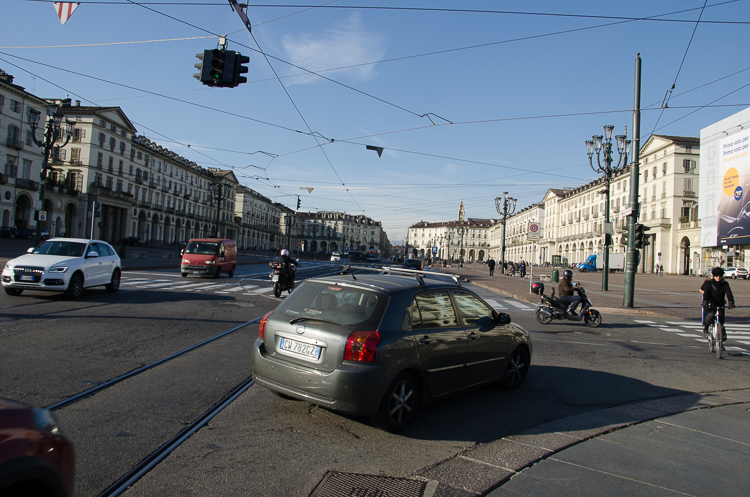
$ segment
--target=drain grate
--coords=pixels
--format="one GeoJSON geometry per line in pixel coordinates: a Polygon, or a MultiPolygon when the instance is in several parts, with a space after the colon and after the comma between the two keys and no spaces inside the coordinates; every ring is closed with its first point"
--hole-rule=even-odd
{"type": "Polygon", "coordinates": [[[426,486],[426,481],[403,478],[383,476],[347,473],[329,471],[309,497],[422,497],[426,486]]]}

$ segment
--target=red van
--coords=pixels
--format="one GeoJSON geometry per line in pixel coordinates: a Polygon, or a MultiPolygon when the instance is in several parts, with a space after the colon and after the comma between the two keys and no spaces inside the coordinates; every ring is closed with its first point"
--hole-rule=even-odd
{"type": "Polygon", "coordinates": [[[201,275],[210,275],[218,279],[223,271],[228,273],[229,277],[233,277],[237,261],[236,241],[230,239],[208,238],[189,240],[186,246],[181,252],[181,275],[185,278],[188,274],[201,275]]]}

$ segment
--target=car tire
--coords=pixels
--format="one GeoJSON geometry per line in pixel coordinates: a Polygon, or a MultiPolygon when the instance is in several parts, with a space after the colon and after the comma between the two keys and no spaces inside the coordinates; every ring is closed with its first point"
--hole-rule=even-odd
{"type": "Polygon", "coordinates": [[[71,300],[74,300],[78,298],[82,295],[83,289],[84,280],[82,275],[80,272],[76,272],[71,278],[68,287],[64,293],[65,297],[71,300]]]}
{"type": "Polygon", "coordinates": [[[20,289],[12,288],[6,288],[8,287],[4,288],[6,294],[12,296],[20,296],[24,290],[20,289]]]}
{"type": "Polygon", "coordinates": [[[505,372],[500,384],[501,389],[506,390],[513,390],[519,387],[524,381],[529,369],[530,363],[530,357],[528,352],[524,347],[520,346],[513,351],[508,361],[505,372]]]}
{"type": "Polygon", "coordinates": [[[181,273],[181,277],[185,278],[187,277],[187,273],[183,273],[185,272],[181,273]]]}
{"type": "Polygon", "coordinates": [[[118,291],[120,286],[121,278],[121,273],[119,268],[117,268],[112,272],[111,282],[105,286],[107,291],[113,293],[118,291]]]}
{"type": "Polygon", "coordinates": [[[220,267],[216,267],[216,269],[213,275],[214,279],[219,279],[220,277],[221,272],[220,267]]]}
{"type": "Polygon", "coordinates": [[[420,401],[420,387],[414,375],[408,372],[403,372],[395,378],[386,391],[380,404],[378,413],[371,417],[372,425],[391,433],[397,433],[406,429],[416,416],[420,401]]]}
{"type": "Polygon", "coordinates": [[[233,268],[228,272],[228,277],[230,278],[234,277],[235,267],[231,267],[233,268]]]}

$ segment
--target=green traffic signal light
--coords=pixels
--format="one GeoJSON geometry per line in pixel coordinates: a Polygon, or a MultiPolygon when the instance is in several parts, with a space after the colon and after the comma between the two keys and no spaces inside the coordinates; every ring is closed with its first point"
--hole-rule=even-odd
{"type": "Polygon", "coordinates": [[[209,76],[212,82],[216,85],[221,85],[223,77],[225,62],[226,51],[218,49],[211,50],[212,59],[210,65],[209,76]]]}

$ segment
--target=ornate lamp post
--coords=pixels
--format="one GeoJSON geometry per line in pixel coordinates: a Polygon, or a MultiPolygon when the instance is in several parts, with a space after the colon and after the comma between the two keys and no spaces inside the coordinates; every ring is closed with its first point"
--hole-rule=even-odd
{"type": "Polygon", "coordinates": [[[611,242],[612,224],[610,220],[610,185],[612,177],[623,169],[627,163],[627,157],[629,153],[631,142],[623,135],[616,135],[616,145],[619,156],[617,164],[613,166],[612,149],[612,137],[614,126],[604,125],[605,136],[594,135],[591,140],[586,140],[587,152],[590,166],[594,172],[604,175],[606,184],[605,214],[604,219],[605,226],[602,285],[602,290],[608,291],[609,257],[609,249],[611,242]],[[591,159],[596,152],[597,162],[596,168],[591,159]],[[603,166],[599,155],[603,147],[604,151],[603,166]]]}
{"type": "Polygon", "coordinates": [[[500,266],[502,272],[504,272],[505,266],[506,236],[507,218],[515,212],[518,199],[510,198],[508,192],[503,192],[503,197],[499,197],[495,198],[496,209],[498,213],[502,218],[503,227],[502,230],[502,242],[500,266]]]}
{"type": "MultiPolygon", "coordinates": [[[[59,149],[67,145],[71,138],[73,133],[74,122],[70,121],[66,119],[63,131],[62,124],[63,115],[57,113],[59,105],[50,103],[47,109],[47,119],[42,142],[36,138],[36,132],[40,119],[40,112],[31,112],[29,115],[32,139],[38,146],[42,147],[43,160],[40,175],[39,198],[39,204],[36,210],[40,211],[44,209],[45,191],[49,158],[53,149],[59,149]],[[57,143],[64,133],[65,138],[65,142],[61,145],[57,143]]],[[[38,219],[38,213],[37,212],[36,235],[36,246],[41,242],[42,221],[38,219]]]]}

